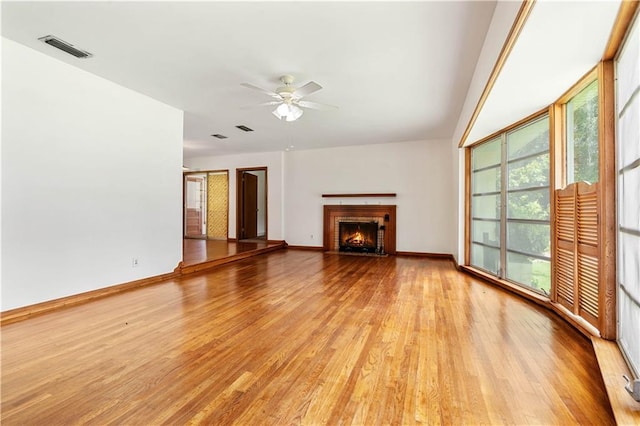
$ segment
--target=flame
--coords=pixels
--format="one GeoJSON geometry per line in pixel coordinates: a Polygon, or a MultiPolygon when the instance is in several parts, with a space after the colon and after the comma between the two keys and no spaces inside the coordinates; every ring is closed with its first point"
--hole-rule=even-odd
{"type": "Polygon", "coordinates": [[[359,232],[356,232],[351,239],[351,243],[359,245],[360,244],[364,244],[365,240],[363,234],[359,232]]]}

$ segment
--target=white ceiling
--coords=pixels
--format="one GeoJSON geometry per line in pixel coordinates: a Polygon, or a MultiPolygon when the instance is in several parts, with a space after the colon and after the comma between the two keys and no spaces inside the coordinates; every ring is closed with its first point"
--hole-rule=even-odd
{"type": "Polygon", "coordinates": [[[393,2],[10,2],[2,1],[2,35],[51,56],[178,108],[184,110],[184,157],[282,150],[293,144],[296,149],[447,138],[452,137],[495,6],[495,1],[393,2]],[[280,85],[278,79],[283,74],[293,74],[300,85],[312,79],[325,88],[305,99],[339,106],[335,111],[306,110],[301,120],[290,123],[278,121],[271,113],[271,108],[244,109],[240,107],[270,100],[267,95],[239,86],[245,81],[271,90],[280,85]],[[92,59],[79,60],[40,42],[36,39],[51,34],[94,54],[92,59]],[[248,134],[237,129],[235,125],[245,125],[256,130],[248,134]],[[229,139],[219,140],[209,136],[215,133],[225,134],[229,139]]]}
{"type": "MultiPolygon", "coordinates": [[[[2,35],[73,65],[184,110],[184,157],[295,149],[453,138],[459,118],[465,125],[470,112],[462,109],[496,3],[472,1],[356,2],[214,2],[129,2],[125,1],[53,2],[2,2],[2,35]],[[278,121],[271,113],[272,107],[241,108],[271,100],[267,95],[239,86],[246,82],[272,90],[280,85],[279,76],[293,73],[299,86],[313,79],[325,88],[309,96],[308,100],[337,105],[339,110],[323,111],[307,110],[300,120],[290,123],[278,121]],[[94,54],[92,59],[80,60],[36,40],[50,33],[94,54]],[[249,134],[234,128],[243,124],[255,130],[249,134]],[[216,132],[229,137],[221,141],[210,136],[216,132]]],[[[465,143],[470,144],[550,104],[598,62],[603,52],[621,1],[537,1],[465,143]]],[[[478,89],[484,86],[489,75],[476,75],[478,89]]],[[[472,93],[469,100],[474,107],[480,93],[472,93]]],[[[487,56],[485,65],[492,67],[496,58],[487,56]]]]}
{"type": "Polygon", "coordinates": [[[620,6],[620,0],[592,1],[545,1],[537,0],[518,39],[486,101],[466,141],[467,145],[496,132],[548,106],[556,100],[599,62],[603,55],[620,6]]]}

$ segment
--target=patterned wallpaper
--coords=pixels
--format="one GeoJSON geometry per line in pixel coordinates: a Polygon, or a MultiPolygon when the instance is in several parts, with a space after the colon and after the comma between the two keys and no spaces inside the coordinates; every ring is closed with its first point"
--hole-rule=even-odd
{"type": "Polygon", "coordinates": [[[225,171],[224,173],[209,173],[207,177],[208,186],[207,189],[208,198],[207,213],[207,238],[216,239],[227,239],[228,233],[228,175],[225,171]]]}

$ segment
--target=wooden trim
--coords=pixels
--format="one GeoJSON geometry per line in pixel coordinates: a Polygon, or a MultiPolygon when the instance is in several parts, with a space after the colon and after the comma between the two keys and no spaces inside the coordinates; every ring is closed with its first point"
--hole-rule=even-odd
{"type": "Polygon", "coordinates": [[[595,337],[591,337],[591,340],[611,407],[617,424],[620,425],[636,425],[640,424],[640,412],[639,405],[630,396],[624,388],[624,381],[621,376],[633,377],[616,343],[595,337]]]}
{"type": "Polygon", "coordinates": [[[314,251],[324,251],[324,247],[320,246],[312,246],[292,245],[287,245],[287,249],[299,250],[314,251]]]}
{"type": "Polygon", "coordinates": [[[513,123],[508,126],[497,131],[490,135],[470,144],[465,147],[467,148],[471,148],[500,137],[504,134],[516,129],[524,125],[528,124],[528,122],[533,121],[547,114],[550,108],[546,107],[535,112],[524,118],[513,123]]]}
{"type": "Polygon", "coordinates": [[[553,103],[550,107],[550,151],[553,161],[550,165],[550,186],[553,192],[554,190],[566,187],[566,104],[553,103]]]}
{"type": "Polygon", "coordinates": [[[235,255],[213,260],[187,266],[183,266],[181,273],[183,275],[194,274],[192,273],[207,271],[218,266],[241,260],[261,254],[282,249],[287,248],[286,242],[282,241],[282,244],[276,246],[266,247],[254,250],[242,252],[235,255]]]}
{"type": "Polygon", "coordinates": [[[396,255],[398,256],[417,257],[430,259],[441,260],[447,260],[452,262],[456,265],[455,259],[453,255],[448,253],[436,253],[422,252],[400,251],[396,251],[396,255]]]}
{"type": "Polygon", "coordinates": [[[185,171],[184,170],[183,175],[196,174],[200,174],[219,173],[226,172],[227,174],[229,173],[229,169],[216,169],[214,170],[209,170],[189,171],[185,171]]]}
{"type": "Polygon", "coordinates": [[[285,240],[267,240],[265,241],[269,244],[284,244],[286,246],[288,245],[285,240]]]}
{"type": "MultiPolygon", "coordinates": [[[[555,192],[557,185],[558,171],[559,171],[557,159],[562,158],[562,154],[558,151],[557,147],[561,142],[558,131],[562,129],[562,121],[561,110],[557,105],[553,104],[549,107],[549,130],[550,128],[549,153],[550,157],[549,172],[550,196],[549,194],[550,206],[550,250],[552,259],[557,250],[555,237],[556,233],[556,214],[555,192]]],[[[550,301],[557,301],[557,290],[555,282],[555,262],[551,261],[551,276],[550,301]]]]}
{"type": "Polygon", "coordinates": [[[572,311],[565,306],[559,303],[550,302],[548,308],[560,316],[564,320],[580,332],[587,337],[600,337],[600,334],[597,328],[592,325],[588,321],[581,317],[572,313],[572,311]]]}
{"type": "Polygon", "coordinates": [[[464,242],[465,246],[463,263],[468,266],[471,262],[471,199],[471,148],[467,147],[465,150],[465,191],[464,200],[465,204],[464,209],[465,214],[464,233],[464,242]]]}
{"type": "Polygon", "coordinates": [[[617,337],[616,302],[616,250],[617,246],[616,187],[617,174],[616,170],[615,130],[616,124],[615,101],[615,74],[613,61],[601,62],[598,68],[599,92],[599,176],[600,220],[599,227],[600,239],[599,250],[600,266],[599,309],[600,331],[603,338],[614,341],[617,337]]]}
{"type": "Polygon", "coordinates": [[[452,261],[457,271],[461,271],[461,266],[458,262],[455,256],[452,256],[452,261]]]}
{"type": "Polygon", "coordinates": [[[341,198],[362,197],[396,197],[397,193],[352,193],[350,194],[322,194],[322,198],[341,198]]]}
{"type": "Polygon", "coordinates": [[[382,217],[389,214],[389,221],[384,223],[386,229],[384,233],[384,249],[386,253],[392,255],[396,254],[396,205],[323,205],[323,247],[325,251],[332,251],[337,250],[333,243],[334,233],[334,218],[342,216],[367,216],[382,217]]]}
{"type": "Polygon", "coordinates": [[[6,311],[0,313],[0,325],[2,326],[28,318],[33,316],[42,314],[65,307],[77,305],[108,296],[138,288],[159,283],[168,280],[176,278],[181,275],[182,262],[180,262],[173,272],[154,276],[85,292],[61,298],[22,307],[6,311]]]}
{"type": "Polygon", "coordinates": [[[615,22],[602,58],[603,61],[608,61],[613,59],[616,55],[621,46],[636,12],[639,4],[638,0],[622,0],[615,22]]]}
{"type": "Polygon", "coordinates": [[[463,147],[466,140],[470,133],[472,128],[480,113],[500,73],[528,18],[535,3],[535,0],[524,0],[516,17],[492,71],[475,108],[464,132],[458,145],[459,148],[463,147]]]}
{"type": "MultiPolygon", "coordinates": [[[[565,104],[570,101],[590,84],[598,78],[598,65],[596,65],[582,76],[579,80],[560,96],[554,103],[559,104],[565,104]]],[[[566,118],[566,114],[563,114],[563,120],[567,119],[566,118]]]]}

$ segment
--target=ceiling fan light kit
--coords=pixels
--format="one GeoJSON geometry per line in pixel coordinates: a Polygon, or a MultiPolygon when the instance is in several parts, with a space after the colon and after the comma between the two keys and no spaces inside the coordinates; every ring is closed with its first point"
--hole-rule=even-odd
{"type": "Polygon", "coordinates": [[[282,121],[290,122],[299,119],[303,114],[303,108],[319,109],[320,110],[335,109],[335,106],[300,100],[305,96],[309,95],[318,91],[323,88],[319,84],[311,81],[299,88],[292,87],[294,77],[290,75],[283,75],[279,80],[285,85],[277,88],[274,92],[248,83],[243,83],[242,86],[265,93],[274,98],[276,100],[259,104],[258,106],[266,106],[277,105],[276,109],[272,111],[272,114],[282,121]]]}
{"type": "Polygon", "coordinates": [[[295,121],[303,115],[303,110],[297,106],[293,104],[289,103],[282,103],[272,112],[278,119],[286,121],[295,121]]]}

